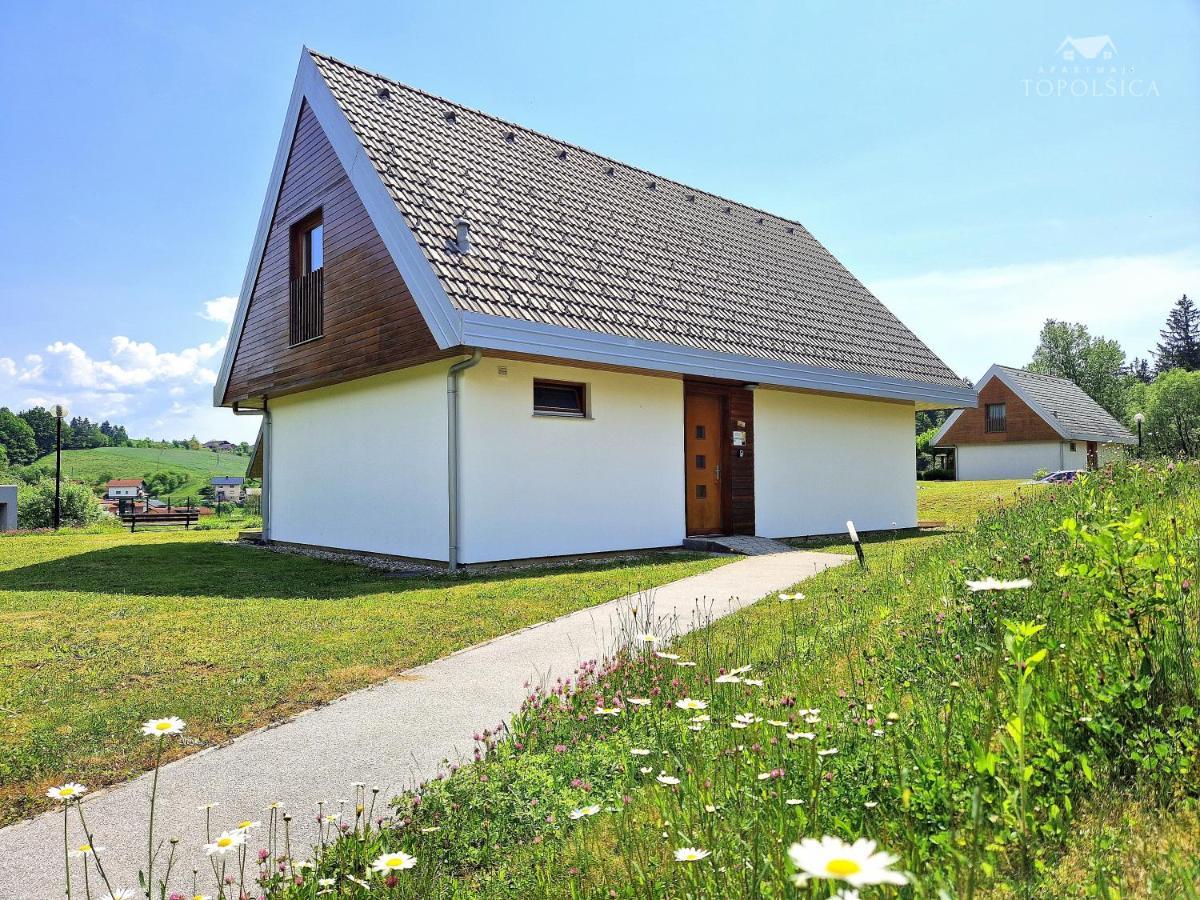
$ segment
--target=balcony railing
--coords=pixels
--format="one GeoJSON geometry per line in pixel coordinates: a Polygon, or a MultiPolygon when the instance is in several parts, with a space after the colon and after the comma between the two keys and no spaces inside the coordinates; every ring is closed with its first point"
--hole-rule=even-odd
{"type": "Polygon", "coordinates": [[[293,279],[290,284],[289,323],[289,345],[295,346],[323,335],[323,267],[302,276],[293,279]]]}

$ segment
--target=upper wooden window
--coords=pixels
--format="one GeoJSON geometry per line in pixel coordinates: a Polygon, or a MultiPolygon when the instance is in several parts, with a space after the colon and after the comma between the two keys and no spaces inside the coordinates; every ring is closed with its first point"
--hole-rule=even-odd
{"type": "Polygon", "coordinates": [[[323,211],[318,209],[297,222],[291,229],[291,267],[289,317],[289,344],[293,346],[323,336],[323,266],[324,258],[323,235],[323,211]]]}
{"type": "Polygon", "coordinates": [[[986,432],[1006,432],[1006,403],[995,403],[993,404],[986,404],[985,408],[986,418],[986,432]]]}
{"type": "Polygon", "coordinates": [[[584,418],[587,414],[587,393],[586,384],[535,379],[533,389],[533,412],[537,415],[584,418]]]}

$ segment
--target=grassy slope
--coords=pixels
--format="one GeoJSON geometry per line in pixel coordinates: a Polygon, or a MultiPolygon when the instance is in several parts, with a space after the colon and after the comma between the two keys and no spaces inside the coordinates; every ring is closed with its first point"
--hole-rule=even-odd
{"type": "MultiPolygon", "coordinates": [[[[249,457],[228,453],[216,453],[206,450],[162,449],[122,447],[108,447],[86,450],[69,450],[63,452],[63,469],[67,477],[93,485],[105,475],[111,478],[136,478],[165,469],[180,471],[189,475],[189,481],[172,495],[180,499],[198,495],[200,489],[208,485],[212,476],[244,476],[249,457]]],[[[51,454],[37,461],[36,465],[53,471],[55,457],[51,454]]]]}
{"type": "Polygon", "coordinates": [[[608,562],[540,573],[532,571],[461,579],[390,579],[365,568],[227,545],[231,532],[67,534],[0,537],[0,825],[42,808],[45,786],[67,776],[95,786],[129,777],[148,766],[147,748],[130,725],[152,716],[178,714],[189,722],[190,750],[211,744],[459,649],[532,623],[722,565],[722,559],[689,554],[659,555],[635,563],[608,562]]]}
{"type": "MultiPolygon", "coordinates": [[[[514,728],[522,746],[501,745],[494,757],[426,787],[420,806],[401,798],[400,814],[411,821],[383,846],[414,852],[421,862],[388,897],[539,897],[570,896],[771,896],[787,871],[781,848],[801,834],[870,835],[899,853],[929,895],[941,884],[962,887],[976,851],[987,861],[977,896],[1085,896],[1104,876],[1133,896],[1200,896],[1184,887],[1193,880],[1200,892],[1195,771],[1161,732],[1169,712],[1146,717],[1106,693],[1093,665],[1124,667],[1121,638],[1108,645],[1088,629],[1113,626],[1088,619],[1103,603],[1086,580],[1061,581],[1056,570],[1072,544],[1053,528],[1076,509],[1072,493],[1055,500],[1048,492],[965,535],[917,536],[868,545],[869,575],[849,565],[805,581],[803,602],[765,600],[682,639],[672,649],[699,664],[689,671],[649,660],[601,673],[602,686],[582,692],[562,714],[553,699],[514,728]],[[1013,817],[1017,764],[987,738],[1011,714],[1010,665],[992,649],[1001,620],[1029,617],[1049,626],[1034,642],[1051,650],[1034,690],[1049,719],[1030,730],[1032,816],[1049,834],[1032,842],[1045,873],[1022,878],[1019,836],[1003,816],[1013,817]],[[1166,746],[1161,764],[1180,774],[1159,776],[1157,789],[1177,805],[1155,803],[1154,785],[1121,774],[1132,752],[1147,753],[1145,740],[1118,723],[1137,720],[1151,729],[1150,746],[1166,746]],[[992,573],[1005,577],[1030,574],[1036,589],[1012,594],[969,596],[962,579],[992,573]],[[735,733],[724,724],[744,709],[821,733],[817,743],[789,742],[768,721],[735,733]],[[829,774],[817,824],[805,820],[814,808],[806,752],[837,745],[842,752],[819,765],[829,774]],[[708,699],[713,722],[697,735],[669,701],[682,694],[708,699]],[[710,684],[713,667],[751,664],[763,688],[710,684]],[[667,698],[611,719],[591,712],[621,695],[667,698]],[[973,740],[1001,752],[996,778],[974,778],[973,740]],[[986,788],[981,847],[971,850],[971,785],[986,788]],[[669,849],[685,844],[716,849],[704,864],[673,864],[669,849]],[[1081,747],[1090,748],[1099,790],[1088,792],[1076,762],[1081,747]],[[899,714],[883,740],[873,737],[862,717],[886,712],[899,714]],[[816,727],[797,721],[787,698],[822,710],[816,727]],[[787,774],[778,793],[755,775],[777,765],[787,774]],[[661,767],[681,776],[679,788],[665,788],[651,781],[661,767]],[[574,824],[566,812],[594,802],[600,813],[574,824]],[[957,690],[952,736],[944,726],[949,688],[957,690]],[[1074,821],[1061,822],[1063,804],[1073,797],[1079,806],[1074,821]],[[990,713],[991,685],[998,685],[1000,710],[990,713]],[[1082,598],[1072,607],[1065,603],[1067,585],[1082,598]],[[630,757],[629,746],[652,748],[646,757],[630,757]],[[799,796],[805,804],[785,807],[781,798],[799,796]],[[1110,739],[1124,747],[1103,755],[1110,739]]],[[[1195,535],[1200,509],[1193,492],[1165,502],[1151,482],[1135,504],[1165,504],[1187,535],[1195,535]]],[[[333,875],[335,859],[354,873],[381,847],[345,841],[321,872],[333,875]]],[[[1180,570],[1163,579],[1166,597],[1180,604],[1180,570]]],[[[1183,572],[1196,572],[1195,543],[1185,538],[1183,572]]],[[[1180,742],[1188,750],[1194,712],[1182,712],[1180,742]]]]}

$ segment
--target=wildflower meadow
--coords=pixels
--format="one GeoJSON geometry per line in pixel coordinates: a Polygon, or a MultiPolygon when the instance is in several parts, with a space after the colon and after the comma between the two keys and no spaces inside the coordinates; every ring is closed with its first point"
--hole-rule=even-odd
{"type": "MultiPolygon", "coordinates": [[[[963,534],[898,538],[868,545],[868,570],[849,564],[678,639],[647,602],[627,611],[627,646],[611,658],[583,663],[570,679],[532,686],[515,720],[477,735],[474,757],[395,799],[356,783],[350,801],[315,810],[322,822],[318,846],[293,846],[290,822],[314,810],[265,809],[262,821],[220,823],[210,808],[201,866],[180,866],[176,844],[152,832],[141,885],[109,885],[104,876],[103,823],[85,822],[86,787],[69,782],[50,793],[63,807],[65,840],[77,816],[88,844],[61,848],[75,896],[168,898],[465,897],[711,898],[1000,897],[1200,897],[1200,720],[1198,716],[1200,465],[1121,464],[987,512],[963,534]]],[[[185,723],[169,718],[145,723],[146,741],[169,742],[185,723]]]]}

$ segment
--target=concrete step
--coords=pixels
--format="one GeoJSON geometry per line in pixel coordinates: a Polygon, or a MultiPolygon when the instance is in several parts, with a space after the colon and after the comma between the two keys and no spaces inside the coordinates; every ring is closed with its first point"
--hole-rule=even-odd
{"type": "Polygon", "coordinates": [[[730,535],[726,536],[707,536],[686,538],[682,545],[689,549],[700,550],[708,552],[723,552],[754,556],[793,552],[796,548],[776,540],[759,536],[743,535],[730,535]]]}

